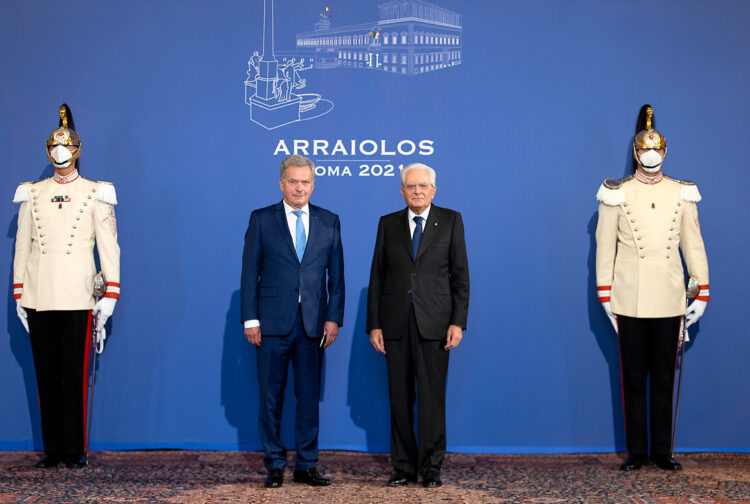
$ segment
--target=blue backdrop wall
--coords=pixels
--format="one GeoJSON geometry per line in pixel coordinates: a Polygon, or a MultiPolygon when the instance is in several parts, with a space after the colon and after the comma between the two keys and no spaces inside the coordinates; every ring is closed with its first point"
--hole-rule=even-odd
{"type": "MultiPolygon", "coordinates": [[[[364,334],[366,290],[378,216],[402,208],[397,175],[400,165],[420,160],[438,171],[436,203],[463,212],[472,279],[469,325],[462,345],[452,354],[447,394],[449,450],[473,452],[549,452],[625,450],[616,338],[596,300],[594,274],[595,192],[602,179],[627,173],[637,110],[650,102],[670,146],[664,169],[671,176],[697,181],[704,200],[698,205],[710,264],[712,299],[687,351],[678,441],[681,450],[750,450],[748,339],[743,305],[750,280],[745,258],[750,242],[746,196],[750,124],[748,3],[742,0],[649,2],[459,0],[409,1],[276,0],[274,35],[282,108],[271,112],[245,102],[256,92],[254,50],[262,54],[263,0],[134,0],[129,2],[5,0],[0,21],[0,122],[5,174],[0,193],[0,221],[7,227],[0,262],[6,269],[6,300],[0,307],[5,327],[0,336],[0,450],[42,447],[33,365],[28,338],[16,317],[11,284],[17,208],[11,201],[16,184],[52,174],[42,146],[57,122],[57,106],[66,101],[71,107],[83,142],[82,175],[115,183],[122,259],[122,290],[105,353],[98,360],[93,449],[159,448],[259,449],[255,351],[243,338],[239,312],[239,277],[243,238],[250,210],[279,201],[278,164],[288,151],[308,152],[318,166],[313,202],[340,214],[346,263],[347,300],[344,330],[325,356],[320,447],[385,452],[390,438],[385,363],[364,334]]],[[[289,389],[283,433],[291,444],[293,395],[289,389]]]]}

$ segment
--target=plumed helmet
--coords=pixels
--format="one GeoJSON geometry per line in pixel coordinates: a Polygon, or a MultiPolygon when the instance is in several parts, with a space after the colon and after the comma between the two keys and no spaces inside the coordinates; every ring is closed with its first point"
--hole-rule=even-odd
{"type": "Polygon", "coordinates": [[[80,157],[81,149],[81,141],[79,135],[75,132],[73,122],[72,115],[67,104],[62,104],[59,109],[59,116],[60,118],[59,127],[52,132],[46,143],[47,149],[47,155],[50,161],[54,164],[55,162],[50,153],[51,149],[59,145],[66,146],[74,146],[78,148],[70,160],[74,161],[80,157]]]}
{"type": "Polygon", "coordinates": [[[646,109],[646,123],[645,128],[637,133],[634,138],[634,149],[662,149],[666,150],[667,144],[665,137],[662,134],[652,127],[653,119],[653,108],[649,106],[646,109]]]}

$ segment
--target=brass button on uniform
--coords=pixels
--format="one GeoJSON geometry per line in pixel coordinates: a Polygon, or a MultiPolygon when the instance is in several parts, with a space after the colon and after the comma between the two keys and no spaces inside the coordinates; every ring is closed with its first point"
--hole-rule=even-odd
{"type": "Polygon", "coordinates": [[[71,254],[71,250],[67,250],[66,254],[67,252],[67,254],[71,254]]]}
{"type": "Polygon", "coordinates": [[[677,206],[681,206],[681,202],[677,202],[677,206]]]}
{"type": "Polygon", "coordinates": [[[641,245],[640,244],[639,249],[643,249],[644,247],[645,246],[641,245]]]}
{"type": "Polygon", "coordinates": [[[80,220],[80,216],[76,216],[76,220],[80,220]]]}
{"type": "Polygon", "coordinates": [[[670,248],[671,250],[671,246],[667,246],[668,251],[670,248]]]}
{"type": "Polygon", "coordinates": [[[83,202],[83,206],[87,206],[87,202],[83,202]]]}
{"type": "Polygon", "coordinates": [[[43,246],[46,245],[46,242],[41,242],[42,247],[43,246]]]}
{"type": "Polygon", "coordinates": [[[70,242],[69,241],[68,246],[72,246],[73,244],[74,243],[70,242]]]}
{"type": "Polygon", "coordinates": [[[41,232],[40,237],[44,237],[46,235],[42,233],[41,232]]]}
{"type": "Polygon", "coordinates": [[[84,211],[81,207],[81,209],[79,209],[80,214],[81,213],[84,211]]]}
{"type": "Polygon", "coordinates": [[[633,219],[631,219],[631,223],[634,223],[636,221],[633,219]]]}
{"type": "Polygon", "coordinates": [[[640,230],[636,227],[635,229],[634,227],[634,231],[638,232],[636,231],[640,230]]]}
{"type": "Polygon", "coordinates": [[[42,250],[42,253],[45,254],[48,252],[46,250],[42,250]]]}
{"type": "Polygon", "coordinates": [[[75,224],[72,226],[75,230],[77,227],[77,225],[75,224]]]}
{"type": "Polygon", "coordinates": [[[645,258],[645,255],[643,254],[640,255],[641,258],[645,258]]]}
{"type": "Polygon", "coordinates": [[[88,194],[87,199],[91,199],[91,195],[89,195],[88,194]]]}
{"type": "Polygon", "coordinates": [[[631,214],[632,212],[629,210],[626,211],[627,214],[631,214]]]}

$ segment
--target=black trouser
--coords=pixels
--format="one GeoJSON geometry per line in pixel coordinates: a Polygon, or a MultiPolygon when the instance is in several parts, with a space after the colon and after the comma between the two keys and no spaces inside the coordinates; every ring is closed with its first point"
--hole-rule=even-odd
{"type": "Polygon", "coordinates": [[[446,450],[445,405],[446,378],[450,351],[444,350],[445,340],[437,341],[423,339],[419,333],[413,307],[411,305],[407,333],[399,340],[385,340],[391,414],[391,458],[394,469],[410,474],[439,474],[446,450]],[[417,399],[418,428],[419,444],[414,436],[414,406],[417,399]]]}
{"type": "Polygon", "coordinates": [[[44,448],[45,454],[59,456],[80,456],[86,452],[87,391],[88,367],[91,344],[91,310],[59,311],[38,311],[27,308],[30,336],[37,380],[44,448]]]}
{"type": "Polygon", "coordinates": [[[626,434],[628,454],[632,456],[644,456],[648,455],[647,411],[650,413],[651,448],[650,453],[654,455],[669,455],[671,448],[672,400],[676,355],[681,317],[659,318],[633,318],[617,315],[618,324],[626,434]],[[647,377],[650,383],[650,408],[647,409],[647,377]]]}

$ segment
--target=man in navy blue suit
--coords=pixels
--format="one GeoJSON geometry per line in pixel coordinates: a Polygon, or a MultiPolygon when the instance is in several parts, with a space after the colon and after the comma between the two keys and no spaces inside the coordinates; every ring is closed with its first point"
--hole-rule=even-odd
{"type": "Polygon", "coordinates": [[[264,484],[268,489],[283,485],[283,471],[287,464],[285,447],[280,438],[280,423],[289,362],[293,367],[297,402],[295,426],[296,460],[293,481],[316,486],[328,486],[332,481],[317,474],[319,417],[320,375],[323,349],[334,343],[343,320],[345,295],[343,255],[338,215],[308,203],[314,188],[314,165],[310,159],[292,154],[282,162],[279,184],[284,197],[281,202],[252,212],[245,238],[242,267],[241,290],[241,312],[245,336],[257,349],[258,376],[260,393],[259,416],[259,432],[265,453],[264,464],[269,472],[264,484]]]}

